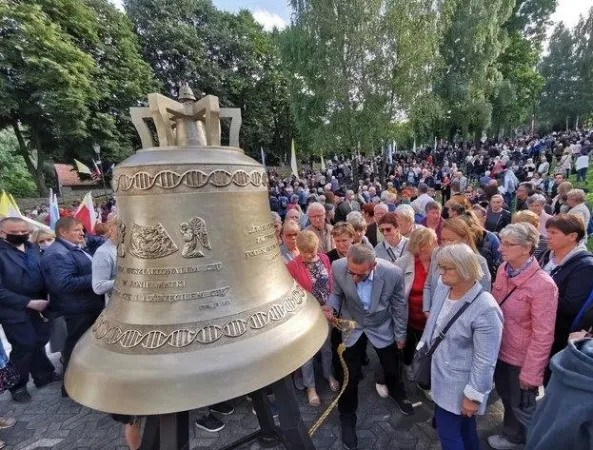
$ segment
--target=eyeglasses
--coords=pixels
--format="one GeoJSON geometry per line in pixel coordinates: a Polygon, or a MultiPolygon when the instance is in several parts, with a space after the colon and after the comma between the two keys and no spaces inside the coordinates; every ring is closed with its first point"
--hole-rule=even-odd
{"type": "Polygon", "coordinates": [[[286,237],[292,238],[296,238],[298,235],[298,233],[288,233],[283,235],[286,237]]]}
{"type": "Polygon", "coordinates": [[[315,215],[309,215],[309,217],[310,219],[325,218],[325,214],[319,214],[315,215]]]}
{"type": "Polygon", "coordinates": [[[522,245],[517,243],[513,243],[502,241],[500,243],[501,248],[502,247],[509,247],[520,246],[522,245]]]}
{"type": "Polygon", "coordinates": [[[446,267],[439,264],[438,266],[437,264],[437,270],[443,273],[452,271],[456,271],[456,268],[454,267],[446,267]]]}
{"type": "Polygon", "coordinates": [[[384,228],[379,228],[379,231],[382,233],[388,233],[393,231],[395,229],[392,227],[382,227],[384,228]]]}
{"type": "Polygon", "coordinates": [[[347,273],[353,277],[357,277],[360,279],[359,282],[363,282],[367,280],[369,277],[372,271],[372,269],[365,273],[361,274],[353,272],[349,269],[347,269],[347,273]]]}

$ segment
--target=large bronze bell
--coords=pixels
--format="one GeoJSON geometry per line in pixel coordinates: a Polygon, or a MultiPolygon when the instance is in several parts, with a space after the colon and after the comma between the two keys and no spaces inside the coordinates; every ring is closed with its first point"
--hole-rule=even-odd
{"type": "Polygon", "coordinates": [[[157,94],[149,94],[149,108],[131,108],[131,115],[144,147],[115,168],[113,183],[120,221],[116,283],[109,304],[94,325],[76,345],[65,376],[66,391],[77,403],[105,412],[135,415],[165,414],[213,404],[252,392],[286,376],[309,360],[320,348],[327,337],[328,325],[316,300],[295,283],[283,264],[275,234],[268,201],[268,180],[264,168],[238,148],[240,110],[219,109],[218,98],[209,95],[197,102],[189,88],[183,87],[177,102],[157,94]],[[231,118],[230,147],[220,147],[220,116],[231,118]],[[160,146],[155,147],[148,121],[153,121],[160,146]]]}

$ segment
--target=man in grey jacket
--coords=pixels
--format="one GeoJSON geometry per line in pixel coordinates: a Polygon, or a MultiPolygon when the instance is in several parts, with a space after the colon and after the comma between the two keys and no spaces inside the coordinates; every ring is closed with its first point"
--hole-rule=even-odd
{"type": "Polygon", "coordinates": [[[368,340],[374,348],[385,373],[386,381],[390,394],[403,414],[410,415],[415,414],[406,393],[400,375],[398,352],[405,347],[408,310],[404,295],[404,279],[401,269],[386,261],[376,259],[374,250],[363,244],[351,246],[346,257],[336,261],[332,265],[333,280],[333,289],[327,305],[322,308],[329,320],[336,315],[356,322],[356,327],[348,336],[344,336],[346,349],[344,355],[350,376],[350,381],[338,404],[342,431],[342,438],[345,448],[352,450],[357,448],[356,423],[357,419],[356,412],[358,404],[358,384],[361,378],[362,354],[365,350],[368,340]]]}

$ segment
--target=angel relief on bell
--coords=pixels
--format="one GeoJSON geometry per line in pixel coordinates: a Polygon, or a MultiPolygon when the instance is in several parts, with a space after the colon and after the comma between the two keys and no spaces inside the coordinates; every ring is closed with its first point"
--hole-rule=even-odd
{"type": "Polygon", "coordinates": [[[202,249],[206,249],[211,250],[211,246],[205,221],[199,217],[194,217],[187,222],[182,223],[180,226],[181,231],[185,243],[182,252],[182,256],[189,259],[203,257],[205,256],[202,249]]]}

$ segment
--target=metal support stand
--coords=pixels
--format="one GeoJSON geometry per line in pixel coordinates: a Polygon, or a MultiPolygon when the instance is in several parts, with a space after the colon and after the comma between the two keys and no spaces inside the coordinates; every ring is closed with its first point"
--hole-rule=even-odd
{"type": "Polygon", "coordinates": [[[190,450],[189,439],[189,411],[175,413],[162,415],[158,416],[148,416],[141,444],[140,450],[190,450]]]}
{"type": "MultiPolygon", "coordinates": [[[[275,424],[268,397],[267,388],[263,388],[251,394],[253,404],[260,426],[259,430],[218,450],[233,450],[257,439],[262,448],[272,448],[282,443],[287,450],[315,450],[315,447],[302,420],[294,390],[291,377],[289,376],[274,383],[270,387],[276,399],[276,403],[279,411],[279,427],[275,424]]],[[[189,411],[157,416],[149,416],[146,423],[140,450],[189,450],[189,411]]]]}

